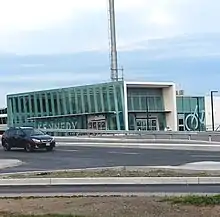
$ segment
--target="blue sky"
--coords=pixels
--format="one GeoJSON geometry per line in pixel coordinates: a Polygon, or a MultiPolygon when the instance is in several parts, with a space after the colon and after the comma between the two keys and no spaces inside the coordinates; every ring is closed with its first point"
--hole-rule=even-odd
{"type": "MultiPolygon", "coordinates": [[[[0,95],[0,107],[5,105],[5,94],[10,93],[77,85],[109,81],[110,77],[109,66],[107,0],[8,0],[0,0],[0,95]]],[[[116,0],[116,7],[117,33],[119,57],[119,65],[124,67],[125,80],[146,81],[174,81],[189,94],[207,94],[212,89],[220,89],[220,25],[219,0],[120,0],[116,0]]]]}

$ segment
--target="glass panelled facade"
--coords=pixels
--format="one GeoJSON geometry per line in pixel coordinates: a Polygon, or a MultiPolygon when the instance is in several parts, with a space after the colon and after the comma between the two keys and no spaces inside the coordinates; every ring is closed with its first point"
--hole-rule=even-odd
{"type": "Polygon", "coordinates": [[[82,86],[34,92],[19,94],[7,95],[8,121],[8,126],[33,126],[35,127],[57,129],[55,128],[68,129],[95,129],[124,130],[124,99],[123,82],[112,82],[103,84],[82,86]]]}
{"type": "Polygon", "coordinates": [[[7,123],[7,108],[3,108],[1,109],[0,110],[0,127],[2,125],[6,125],[7,123]]]}
{"type": "Polygon", "coordinates": [[[204,131],[206,130],[205,121],[205,97],[179,96],[177,96],[177,118],[179,131],[204,131]]]}
{"type": "Polygon", "coordinates": [[[162,89],[156,88],[135,88],[131,87],[133,88],[128,88],[127,92],[128,94],[128,105],[129,129],[132,130],[150,130],[154,131],[159,130],[163,130],[166,126],[166,118],[165,114],[163,96],[162,89]]]}

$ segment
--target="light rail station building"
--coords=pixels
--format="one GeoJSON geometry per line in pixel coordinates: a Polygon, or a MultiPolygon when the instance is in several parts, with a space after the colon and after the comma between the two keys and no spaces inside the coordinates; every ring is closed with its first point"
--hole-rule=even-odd
{"type": "Polygon", "coordinates": [[[86,129],[109,130],[137,130],[162,131],[168,128],[174,131],[178,131],[205,130],[205,101],[204,97],[189,97],[177,94],[175,84],[171,82],[131,82],[119,81],[100,84],[39,91],[7,95],[7,118],[8,126],[20,126],[29,125],[40,128],[54,129],[58,128],[65,129],[86,129]]]}

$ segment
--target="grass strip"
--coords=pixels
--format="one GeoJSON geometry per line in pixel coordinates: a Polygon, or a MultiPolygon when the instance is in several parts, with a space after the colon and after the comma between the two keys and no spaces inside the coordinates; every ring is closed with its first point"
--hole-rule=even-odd
{"type": "Polygon", "coordinates": [[[136,170],[118,170],[104,169],[106,170],[94,171],[72,171],[52,172],[43,172],[39,173],[23,174],[16,174],[7,176],[5,175],[0,178],[76,178],[97,177],[204,177],[219,176],[219,173],[218,175],[214,174],[210,174],[206,172],[201,172],[191,173],[174,171],[164,170],[152,170],[148,171],[136,170]]]}
{"type": "Polygon", "coordinates": [[[171,202],[173,204],[189,205],[200,206],[208,206],[213,205],[211,206],[220,205],[220,195],[208,196],[204,196],[188,195],[190,196],[173,197],[168,197],[162,200],[161,202],[171,202]]]}

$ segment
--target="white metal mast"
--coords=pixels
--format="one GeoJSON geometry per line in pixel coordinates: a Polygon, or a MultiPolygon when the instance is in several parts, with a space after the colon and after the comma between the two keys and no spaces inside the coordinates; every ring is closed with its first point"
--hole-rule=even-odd
{"type": "Polygon", "coordinates": [[[118,67],[117,50],[116,35],[115,18],[115,9],[114,0],[108,0],[109,2],[109,13],[110,31],[110,36],[111,58],[111,80],[113,81],[117,81],[119,80],[118,75],[118,67]]]}

